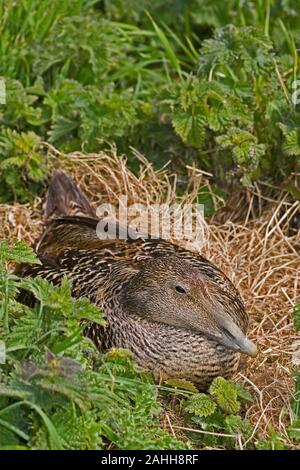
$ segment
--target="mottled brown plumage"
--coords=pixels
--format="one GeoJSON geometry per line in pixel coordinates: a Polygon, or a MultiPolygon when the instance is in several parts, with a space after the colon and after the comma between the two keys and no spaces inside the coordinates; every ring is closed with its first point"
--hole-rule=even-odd
{"type": "Polygon", "coordinates": [[[102,309],[107,319],[107,326],[104,330],[94,325],[87,333],[102,350],[112,347],[121,347],[130,349],[139,364],[151,370],[157,379],[171,377],[190,379],[201,389],[207,388],[213,378],[219,375],[228,377],[237,369],[240,352],[255,355],[255,346],[245,337],[248,321],[248,317],[239,294],[228,278],[215,266],[206,259],[164,240],[144,238],[121,240],[100,240],[96,233],[97,221],[94,210],[76,185],[63,173],[57,171],[49,188],[46,203],[46,224],[44,232],[36,244],[35,249],[42,261],[42,266],[22,267],[23,275],[39,275],[56,283],[65,275],[72,281],[74,297],[86,296],[102,309]]]}

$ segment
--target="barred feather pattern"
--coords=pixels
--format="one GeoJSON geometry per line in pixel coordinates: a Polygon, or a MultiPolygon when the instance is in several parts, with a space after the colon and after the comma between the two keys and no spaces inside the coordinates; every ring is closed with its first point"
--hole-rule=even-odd
{"type": "MultiPolygon", "coordinates": [[[[244,331],[247,326],[247,317],[239,294],[224,274],[210,262],[202,257],[163,240],[151,239],[121,240],[102,242],[98,239],[88,243],[93,249],[66,248],[53,257],[41,255],[41,250],[49,254],[41,245],[39,251],[43,265],[35,265],[22,270],[24,275],[40,276],[58,285],[64,275],[72,282],[74,297],[87,297],[101,308],[107,319],[107,325],[104,329],[95,324],[85,332],[103,352],[112,347],[128,348],[140,365],[151,370],[158,381],[170,377],[187,378],[195,383],[200,390],[205,390],[216,376],[221,375],[228,378],[237,369],[240,355],[204,335],[154,322],[150,322],[136,315],[128,315],[123,309],[119,299],[119,295],[132,275],[136,273],[140,266],[152,258],[175,255],[188,260],[194,266],[211,278],[222,287],[222,295],[219,300],[225,305],[229,302],[236,304],[236,322],[244,331]]],[[[70,226],[58,224],[61,240],[68,239],[70,226]]]]}

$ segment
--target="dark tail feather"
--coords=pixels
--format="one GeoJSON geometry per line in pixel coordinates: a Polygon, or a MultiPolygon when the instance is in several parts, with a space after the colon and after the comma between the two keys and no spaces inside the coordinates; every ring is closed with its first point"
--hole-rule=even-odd
{"type": "Polygon", "coordinates": [[[90,204],[87,198],[75,183],[68,175],[61,171],[56,171],[54,174],[47,192],[44,216],[46,222],[51,219],[66,216],[75,216],[96,217],[95,211],[90,204]]]}

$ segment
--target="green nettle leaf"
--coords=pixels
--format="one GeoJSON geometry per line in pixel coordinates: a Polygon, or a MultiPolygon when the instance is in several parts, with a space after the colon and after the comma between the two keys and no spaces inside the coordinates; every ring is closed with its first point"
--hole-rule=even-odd
{"type": "MultiPolygon", "coordinates": [[[[41,322],[37,313],[30,309],[29,308],[25,315],[23,315],[21,321],[17,321],[11,326],[10,333],[7,339],[7,346],[14,349],[23,348],[30,348],[34,346],[39,335],[41,335],[43,331],[41,329],[41,322]]],[[[13,304],[11,304],[11,311],[13,307],[13,304]]]]}
{"type": "Polygon", "coordinates": [[[268,437],[264,439],[260,439],[255,442],[255,446],[257,450],[284,450],[288,448],[285,444],[285,440],[283,436],[272,428],[269,431],[269,435],[268,437]]]}
{"type": "MultiPolygon", "coordinates": [[[[62,442],[63,449],[75,450],[97,450],[101,449],[103,444],[101,436],[102,427],[100,422],[96,422],[95,416],[91,412],[81,413],[69,403],[64,408],[56,410],[51,417],[53,424],[58,431],[62,442]]],[[[50,438],[50,447],[55,450],[55,444],[48,435],[46,429],[40,428],[31,443],[33,448],[44,449],[48,448],[50,438]]]]}
{"type": "Polygon", "coordinates": [[[300,132],[299,128],[290,130],[289,131],[288,126],[281,124],[280,123],[280,127],[283,133],[284,137],[283,149],[286,154],[293,156],[300,156],[300,132]]]}
{"type": "MultiPolygon", "coordinates": [[[[14,300],[10,300],[17,294],[18,290],[18,278],[15,276],[7,274],[8,275],[3,275],[3,271],[0,267],[0,300],[2,304],[0,310],[0,315],[1,317],[1,312],[4,308],[5,304],[8,307],[9,303],[14,302],[14,300]]],[[[17,310],[17,307],[14,309],[17,310]]]]}
{"type": "Polygon", "coordinates": [[[251,393],[247,390],[245,388],[242,383],[236,382],[230,382],[235,388],[237,392],[238,398],[239,400],[249,402],[253,402],[253,399],[251,393]]]}
{"type": "Polygon", "coordinates": [[[43,303],[43,306],[50,308],[54,311],[58,311],[63,310],[67,314],[71,312],[73,303],[73,299],[71,297],[71,287],[70,282],[63,276],[60,286],[55,286],[44,279],[40,278],[32,279],[26,279],[21,280],[21,286],[22,288],[30,291],[35,296],[37,300],[43,303]]]}
{"type": "Polygon", "coordinates": [[[236,162],[244,171],[244,175],[242,181],[249,184],[251,180],[252,173],[257,169],[261,158],[265,153],[267,145],[258,143],[256,136],[245,130],[236,127],[232,127],[227,130],[226,134],[218,136],[216,140],[220,147],[226,149],[230,149],[236,162]]]}
{"type": "Polygon", "coordinates": [[[41,139],[38,135],[31,131],[18,133],[17,131],[7,128],[0,133],[0,199],[7,200],[12,193],[14,198],[26,203],[34,194],[33,188],[37,188],[39,184],[43,182],[47,176],[49,171],[47,160],[40,149],[41,139]]]}
{"type": "Polygon", "coordinates": [[[104,326],[106,323],[99,309],[96,305],[92,303],[86,298],[81,298],[77,299],[74,299],[73,311],[72,312],[72,317],[77,318],[81,320],[83,319],[104,326]]]}
{"type": "Polygon", "coordinates": [[[187,380],[183,379],[169,378],[171,379],[166,380],[166,384],[167,384],[176,389],[190,391],[188,392],[196,393],[199,391],[198,390],[193,383],[187,380]]]}
{"type": "Polygon", "coordinates": [[[250,168],[255,169],[259,162],[259,158],[264,154],[266,147],[264,144],[258,144],[256,136],[247,131],[237,128],[233,127],[229,128],[226,134],[217,137],[217,143],[223,148],[231,148],[236,161],[242,165],[248,165],[250,168]]]}
{"type": "Polygon", "coordinates": [[[216,377],[213,381],[210,387],[209,391],[211,395],[215,400],[219,407],[225,412],[229,414],[237,414],[240,408],[240,403],[238,400],[238,396],[237,391],[234,385],[226,380],[222,377],[216,377]]]}
{"type": "Polygon", "coordinates": [[[205,74],[210,73],[213,69],[216,73],[219,67],[227,76],[241,76],[246,72],[254,76],[273,70],[272,54],[271,50],[273,46],[271,40],[261,31],[251,26],[237,27],[233,25],[228,25],[215,31],[214,38],[205,40],[201,49],[201,53],[199,69],[199,74],[205,74]]]}
{"type": "Polygon", "coordinates": [[[226,429],[227,427],[228,432],[235,434],[240,434],[245,438],[243,439],[248,439],[251,435],[253,430],[252,426],[249,421],[245,420],[243,420],[240,416],[236,415],[227,415],[225,419],[226,429]]]}
{"type": "Polygon", "coordinates": [[[93,85],[84,86],[75,80],[61,79],[45,98],[45,104],[49,107],[49,111],[52,117],[52,122],[51,127],[48,133],[49,140],[57,145],[71,138],[76,139],[80,142],[86,143],[86,149],[94,148],[96,140],[113,139],[120,137],[134,125],[136,120],[136,111],[137,103],[133,101],[132,95],[127,92],[121,92],[117,93],[107,85],[100,88],[93,85]]]}
{"type": "Polygon", "coordinates": [[[69,319],[86,320],[105,326],[105,321],[98,307],[86,298],[73,298],[71,294],[72,288],[71,283],[66,277],[62,277],[60,285],[56,286],[42,278],[38,277],[34,279],[22,279],[20,282],[20,287],[31,292],[39,302],[41,302],[44,308],[51,309],[52,313],[63,311],[63,315],[69,319]]]}
{"type": "Polygon", "coordinates": [[[6,94],[7,100],[6,119],[9,124],[15,121],[20,123],[24,120],[33,126],[40,126],[46,121],[42,116],[42,109],[36,105],[38,98],[34,93],[33,89],[26,89],[20,81],[8,79],[5,80],[6,84],[6,94]]]}
{"type": "Polygon", "coordinates": [[[205,136],[206,115],[202,113],[202,108],[198,109],[189,109],[185,111],[177,111],[173,114],[172,119],[172,123],[176,132],[186,144],[196,147],[199,147],[203,144],[205,136]]]}
{"type": "Polygon", "coordinates": [[[10,244],[7,240],[0,241],[0,262],[3,263],[9,261],[13,261],[19,263],[42,264],[38,258],[31,247],[30,247],[23,242],[19,240],[15,240],[14,245],[10,244]]]}
{"type": "Polygon", "coordinates": [[[48,134],[49,136],[49,141],[53,143],[57,142],[64,137],[69,135],[78,128],[78,121],[77,123],[75,119],[72,120],[66,117],[62,116],[58,116],[54,122],[53,123],[51,129],[48,134]]]}
{"type": "Polygon", "coordinates": [[[218,405],[213,401],[211,397],[203,393],[199,393],[193,395],[186,400],[184,405],[184,409],[190,413],[200,417],[206,417],[212,415],[215,411],[218,405]]]}

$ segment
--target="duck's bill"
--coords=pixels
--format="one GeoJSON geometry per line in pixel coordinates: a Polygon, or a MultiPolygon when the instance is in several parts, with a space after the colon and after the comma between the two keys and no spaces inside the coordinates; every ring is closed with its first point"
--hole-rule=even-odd
{"type": "Polygon", "coordinates": [[[220,339],[218,339],[220,343],[229,348],[248,355],[253,357],[257,355],[257,349],[254,343],[250,341],[238,326],[233,322],[231,318],[223,315],[218,318],[219,327],[221,331],[221,335],[220,339]]]}
{"type": "Polygon", "coordinates": [[[253,342],[251,341],[243,334],[238,337],[233,337],[228,335],[226,331],[224,334],[222,341],[220,342],[229,348],[248,355],[254,357],[257,355],[257,348],[253,342]]]}

